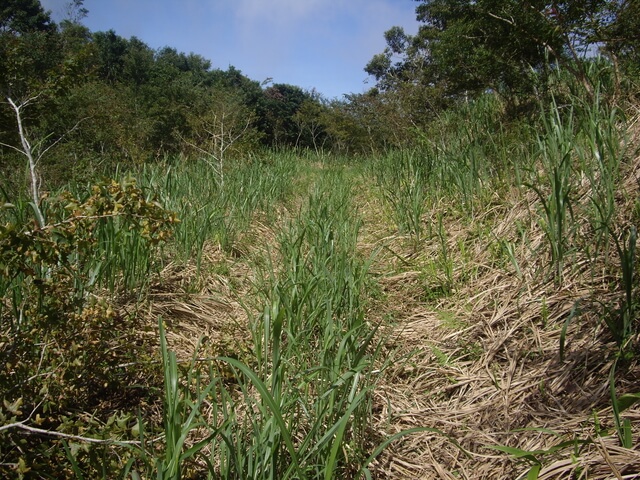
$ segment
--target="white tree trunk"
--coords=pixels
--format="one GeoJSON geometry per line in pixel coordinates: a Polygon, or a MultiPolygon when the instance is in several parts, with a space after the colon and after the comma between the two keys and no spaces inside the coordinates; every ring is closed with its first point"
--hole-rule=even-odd
{"type": "Polygon", "coordinates": [[[40,198],[38,181],[38,177],[36,169],[36,161],[34,158],[32,147],[28,139],[22,123],[21,109],[35,99],[31,98],[19,104],[15,103],[12,98],[7,97],[8,102],[14,110],[16,117],[18,127],[18,131],[20,138],[22,147],[19,151],[27,157],[29,166],[31,189],[31,194],[33,206],[39,226],[43,227],[45,223],[44,217],[40,208],[40,198]]]}

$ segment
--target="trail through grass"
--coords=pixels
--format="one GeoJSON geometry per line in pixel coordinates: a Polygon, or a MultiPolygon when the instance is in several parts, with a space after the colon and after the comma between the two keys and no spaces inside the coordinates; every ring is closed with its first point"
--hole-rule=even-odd
{"type": "Polygon", "coordinates": [[[0,470],[5,473],[37,471],[38,465],[53,465],[50,475],[85,477],[272,479],[390,478],[625,478],[640,472],[640,456],[637,451],[638,301],[636,239],[639,158],[627,142],[625,119],[598,88],[594,97],[576,96],[575,91],[542,108],[534,126],[499,124],[505,107],[497,96],[487,96],[446,113],[411,152],[389,152],[370,159],[318,158],[283,152],[247,159],[228,169],[223,185],[204,161],[180,159],[142,168],[115,182],[76,188],[43,201],[48,227],[33,229],[27,204],[7,201],[2,211],[0,348],[5,396],[0,414],[0,470]],[[36,424],[51,429],[51,436],[21,435],[36,424]],[[90,406],[93,413],[71,414],[90,406]]]}

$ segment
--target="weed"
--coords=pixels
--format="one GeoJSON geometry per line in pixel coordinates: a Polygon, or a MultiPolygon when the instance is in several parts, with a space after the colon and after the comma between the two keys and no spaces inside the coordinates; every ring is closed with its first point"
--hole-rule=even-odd
{"type": "Polygon", "coordinates": [[[543,176],[536,170],[534,174],[534,182],[525,184],[536,193],[543,209],[543,215],[540,221],[540,225],[544,232],[550,246],[553,277],[557,286],[562,284],[562,273],[565,259],[574,230],[571,193],[573,188],[572,175],[572,156],[574,152],[574,129],[572,112],[563,117],[560,109],[554,100],[547,116],[543,116],[544,134],[538,138],[539,152],[542,162],[543,176]]]}

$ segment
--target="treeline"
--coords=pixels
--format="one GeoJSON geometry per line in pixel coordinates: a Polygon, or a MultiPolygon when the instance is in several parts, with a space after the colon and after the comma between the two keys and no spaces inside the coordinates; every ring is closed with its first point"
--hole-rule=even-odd
{"type": "Polygon", "coordinates": [[[634,0],[549,1],[545,0],[417,0],[416,17],[420,24],[416,35],[408,35],[402,27],[392,27],[385,34],[387,46],[383,52],[374,56],[364,69],[378,81],[370,93],[384,97],[387,104],[395,104],[413,124],[420,126],[439,112],[487,94],[500,96],[507,106],[509,114],[519,116],[533,110],[552,95],[560,93],[557,83],[559,73],[592,94],[596,82],[591,75],[593,62],[604,62],[610,78],[604,79],[614,94],[637,91],[633,84],[640,77],[640,3],[634,0]]]}
{"type": "Polygon", "coordinates": [[[10,107],[11,102],[21,107],[21,120],[34,149],[47,152],[39,166],[50,181],[76,174],[87,176],[106,165],[137,164],[179,154],[210,155],[214,157],[240,155],[263,148],[298,148],[318,151],[339,150],[346,153],[362,151],[368,137],[358,134],[354,114],[343,101],[329,101],[315,91],[307,91],[293,85],[257,81],[249,78],[236,68],[213,68],[211,61],[193,53],[186,54],[170,47],[155,50],[136,37],[125,39],[113,31],[92,32],[80,22],[87,12],[80,1],[72,1],[68,18],[56,24],[38,0],[6,0],[0,9],[0,86],[3,102],[0,111],[0,136],[3,174],[8,178],[10,173],[23,167],[21,156],[13,147],[22,150],[15,109],[10,107]]]}
{"type": "Polygon", "coordinates": [[[209,156],[217,161],[223,157],[240,156],[264,148],[296,148],[353,155],[417,145],[441,112],[489,93],[504,98],[507,115],[520,116],[536,109],[553,88],[551,81],[560,69],[589,88],[589,65],[598,52],[610,65],[612,91],[618,91],[640,75],[640,6],[631,0],[590,0],[586,2],[417,0],[416,16],[421,25],[416,35],[408,35],[398,26],[386,32],[387,49],[374,57],[364,69],[378,81],[366,94],[346,94],[343,99],[329,100],[297,86],[252,80],[235,68],[213,68],[211,61],[193,53],[186,54],[168,46],[155,51],[136,37],[125,39],[113,31],[92,32],[80,23],[87,13],[82,0],[70,0],[67,19],[56,24],[38,0],[5,0],[0,3],[0,89],[4,100],[0,109],[0,137],[3,175],[8,178],[24,166],[20,154],[11,147],[20,146],[16,114],[9,101],[21,107],[22,120],[30,141],[45,155],[39,165],[50,181],[75,175],[93,175],[97,169],[116,164],[136,164],[179,154],[209,156]]]}

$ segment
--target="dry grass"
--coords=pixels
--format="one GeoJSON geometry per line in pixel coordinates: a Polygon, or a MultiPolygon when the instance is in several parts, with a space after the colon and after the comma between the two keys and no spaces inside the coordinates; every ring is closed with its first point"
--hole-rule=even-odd
{"type": "MultiPolygon", "coordinates": [[[[372,430],[385,437],[411,427],[432,427],[447,435],[427,432],[406,437],[390,445],[376,462],[377,478],[404,479],[524,479],[532,463],[491,448],[504,445],[535,453],[543,465],[540,479],[583,478],[594,479],[640,477],[640,446],[624,450],[615,434],[609,395],[608,376],[615,348],[601,324],[599,302],[611,302],[616,294],[612,265],[603,264],[591,269],[587,260],[576,252],[566,263],[560,288],[541,273],[550,261],[543,233],[535,224],[535,194],[514,189],[492,199],[484,212],[472,219],[457,213],[456,204],[437,204],[425,216],[431,223],[443,210],[448,249],[453,260],[454,291],[445,294],[437,288],[442,279],[433,266],[442,247],[437,237],[426,240],[419,250],[409,238],[398,236],[377,197],[357,188],[359,209],[364,218],[360,248],[365,255],[376,254],[370,273],[379,280],[380,294],[370,302],[369,321],[383,325],[380,331],[388,354],[399,360],[387,369],[374,395],[372,430]],[[569,325],[566,358],[558,358],[561,326],[578,300],[582,300],[582,314],[569,325]],[[500,249],[497,238],[511,241],[520,271],[519,275],[500,249]],[[576,444],[554,450],[555,446],[575,440],[576,444]]],[[[200,337],[206,337],[204,355],[251,354],[246,306],[251,307],[255,274],[252,261],[264,257],[275,242],[274,228],[257,222],[244,240],[239,259],[210,246],[202,263],[210,268],[209,273],[197,272],[194,266],[168,266],[149,299],[149,318],[163,317],[168,323],[168,341],[181,359],[189,358],[200,337]],[[224,265],[224,273],[216,273],[215,265],[224,265]],[[196,293],[192,293],[195,279],[200,278],[196,293]]],[[[638,194],[640,156],[629,169],[619,200],[618,211],[627,217],[638,194]]],[[[636,359],[619,371],[618,393],[637,392],[640,367],[636,359]]],[[[640,408],[632,408],[623,413],[635,426],[640,418],[640,408]]]]}
{"type": "MultiPolygon", "coordinates": [[[[525,478],[531,464],[491,448],[500,445],[541,452],[537,457],[544,465],[539,478],[635,478],[640,476],[640,448],[623,449],[614,433],[608,377],[616,345],[608,343],[599,319],[601,312],[598,302],[609,302],[615,294],[611,265],[601,265],[592,272],[586,260],[576,253],[565,268],[563,285],[558,288],[539,273],[549,261],[542,234],[532,218],[535,198],[514,189],[470,223],[467,216],[446,215],[449,251],[454,259],[455,293],[431,299],[424,292],[437,278],[424,274],[424,267],[438,255],[438,239],[429,240],[418,254],[401,238],[379,237],[394,254],[380,254],[374,269],[380,276],[385,298],[375,308],[378,319],[393,317],[393,326],[384,330],[387,347],[399,357],[411,358],[390,368],[376,395],[375,429],[386,434],[417,426],[437,428],[458,441],[465,451],[457,448],[446,436],[425,432],[391,445],[376,465],[381,479],[525,478]],[[522,277],[491,246],[491,237],[513,240],[522,277]],[[559,361],[559,340],[561,327],[577,300],[582,300],[582,314],[570,324],[566,358],[559,361]],[[564,441],[584,441],[578,446],[569,445],[552,453],[543,454],[564,441]],[[519,241],[515,225],[525,225],[529,235],[525,242],[519,241]],[[460,254],[460,245],[465,245],[464,259],[460,254]]],[[[640,369],[636,359],[627,365],[617,381],[618,394],[636,392],[640,369]]],[[[637,160],[624,185],[619,212],[630,212],[638,189],[637,160]]],[[[623,414],[636,426],[640,410],[634,407],[623,414]]],[[[374,236],[381,228],[372,228],[367,233],[374,236]]],[[[449,205],[448,212],[455,212],[455,205],[449,205]]]]}
{"type": "Polygon", "coordinates": [[[242,356],[250,350],[247,319],[247,312],[240,300],[250,292],[253,273],[247,264],[239,261],[232,255],[212,246],[208,246],[203,256],[203,266],[200,272],[194,264],[178,265],[173,263],[166,266],[160,275],[161,281],[154,285],[148,297],[148,305],[145,314],[150,325],[157,324],[158,318],[162,318],[166,324],[168,345],[176,354],[179,361],[184,362],[189,361],[198,347],[198,357],[211,358],[220,355],[242,356]]]}

